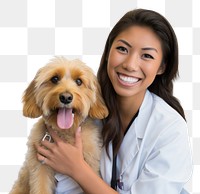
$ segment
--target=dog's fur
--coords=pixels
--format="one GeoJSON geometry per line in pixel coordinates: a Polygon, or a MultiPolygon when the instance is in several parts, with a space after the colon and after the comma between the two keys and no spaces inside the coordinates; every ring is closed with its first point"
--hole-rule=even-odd
{"type": "Polygon", "coordinates": [[[101,147],[100,129],[95,123],[95,119],[102,119],[108,116],[108,111],[103,100],[97,79],[91,69],[82,62],[78,60],[74,60],[70,61],[62,57],[57,57],[38,71],[35,77],[26,90],[25,90],[23,98],[23,113],[25,117],[36,118],[42,116],[32,129],[28,141],[28,151],[26,155],[26,159],[19,173],[19,176],[12,189],[10,194],[52,194],[56,185],[54,177],[55,173],[51,168],[44,164],[41,164],[37,159],[35,145],[40,143],[46,131],[46,126],[52,127],[57,132],[59,136],[65,139],[69,143],[73,145],[74,143],[75,132],[79,125],[82,127],[82,131],[83,153],[85,161],[93,168],[97,174],[99,171],[99,163],[101,147]],[[74,121],[72,125],[69,129],[61,129],[57,123],[57,119],[58,109],[63,107],[72,108],[74,113],[74,121]],[[67,98],[70,94],[69,102],[61,102],[61,95],[67,98]]]}

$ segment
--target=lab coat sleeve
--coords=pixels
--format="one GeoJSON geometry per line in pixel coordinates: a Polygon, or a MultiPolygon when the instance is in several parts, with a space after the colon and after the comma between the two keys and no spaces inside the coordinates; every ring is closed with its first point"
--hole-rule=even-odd
{"type": "Polygon", "coordinates": [[[132,186],[130,191],[118,191],[122,194],[162,194],[166,193],[171,194],[178,194],[187,193],[183,188],[185,183],[188,181],[191,175],[192,169],[191,150],[190,152],[189,140],[187,132],[187,127],[180,123],[176,123],[168,129],[164,130],[159,136],[147,158],[143,166],[143,167],[139,173],[137,180],[133,182],[132,186]]]}
{"type": "Polygon", "coordinates": [[[56,178],[58,182],[57,181],[57,186],[55,190],[55,194],[83,194],[83,192],[81,188],[73,179],[68,176],[57,173],[55,176],[55,178],[56,178]]]}

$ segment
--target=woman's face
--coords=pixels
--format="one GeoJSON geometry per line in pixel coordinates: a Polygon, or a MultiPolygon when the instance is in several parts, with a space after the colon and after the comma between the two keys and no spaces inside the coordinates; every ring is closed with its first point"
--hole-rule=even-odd
{"type": "Polygon", "coordinates": [[[150,28],[146,27],[136,26],[132,26],[127,29],[119,34],[114,40],[109,53],[107,69],[108,75],[115,90],[118,95],[122,97],[132,97],[140,94],[144,95],[146,90],[151,84],[154,80],[157,74],[162,74],[163,71],[161,67],[162,55],[161,43],[159,39],[156,35],[150,28]]]}

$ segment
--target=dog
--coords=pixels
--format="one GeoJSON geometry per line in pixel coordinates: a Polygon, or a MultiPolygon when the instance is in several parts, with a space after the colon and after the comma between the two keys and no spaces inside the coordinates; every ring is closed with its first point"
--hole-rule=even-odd
{"type": "Polygon", "coordinates": [[[83,154],[85,160],[93,169],[98,175],[99,171],[99,162],[102,143],[101,136],[101,130],[96,121],[108,117],[108,110],[102,97],[100,87],[96,77],[91,68],[78,59],[74,60],[68,60],[63,57],[56,57],[38,71],[35,77],[26,89],[22,98],[23,106],[23,115],[32,118],[37,118],[42,116],[33,127],[30,133],[27,144],[28,149],[24,163],[19,172],[18,178],[12,188],[10,194],[53,194],[56,185],[55,176],[55,172],[49,167],[41,162],[38,161],[36,156],[37,152],[35,145],[40,143],[46,138],[50,141],[51,138],[47,131],[47,126],[52,128],[57,134],[67,142],[73,145],[74,143],[76,129],[81,126],[82,130],[83,154]]]}

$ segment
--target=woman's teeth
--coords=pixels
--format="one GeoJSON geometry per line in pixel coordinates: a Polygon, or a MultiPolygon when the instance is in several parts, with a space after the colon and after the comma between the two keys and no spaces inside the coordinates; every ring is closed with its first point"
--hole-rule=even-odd
{"type": "Polygon", "coordinates": [[[138,78],[130,77],[119,74],[119,79],[130,84],[132,83],[136,83],[139,79],[138,78]]]}

